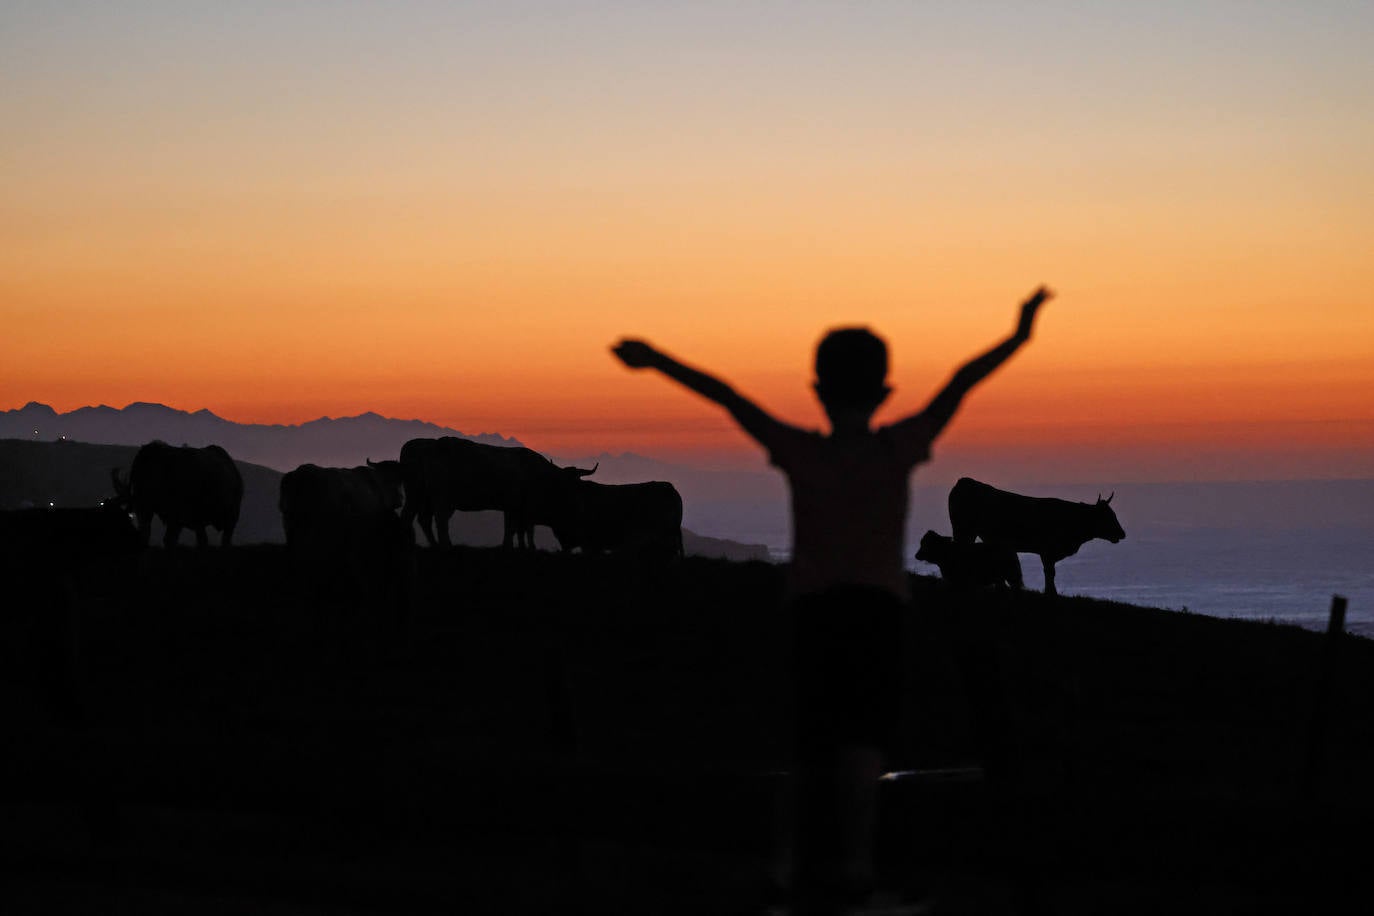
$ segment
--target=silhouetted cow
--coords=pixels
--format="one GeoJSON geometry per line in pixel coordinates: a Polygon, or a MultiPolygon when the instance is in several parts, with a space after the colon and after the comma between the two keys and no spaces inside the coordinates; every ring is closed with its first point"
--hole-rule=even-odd
{"type": "Polygon", "coordinates": [[[414,528],[397,515],[403,504],[402,471],[399,461],[368,462],[366,466],[339,468],[304,464],[282,476],[279,491],[279,504],[292,568],[303,586],[320,603],[363,610],[384,610],[394,624],[403,621],[409,608],[413,564],[414,528]]]}
{"type": "Polygon", "coordinates": [[[133,460],[127,483],[121,480],[116,469],[111,474],[115,487],[137,518],[140,535],[145,546],[151,535],[151,523],[155,514],[165,524],[164,547],[175,547],[182,527],[194,530],[199,548],[207,546],[206,526],[211,526],[221,531],[221,546],[229,546],[239,517],[243,488],[240,472],[226,451],[215,444],[203,448],[175,447],[156,440],[141,447],[133,460]]]}
{"type": "Polygon", "coordinates": [[[1017,589],[1023,588],[1023,578],[1016,552],[1005,547],[983,543],[963,544],[929,529],[922,538],[915,559],[939,566],[942,579],[959,588],[974,588],[988,586],[1007,586],[1017,589]]]}
{"type": "Polygon", "coordinates": [[[561,503],[549,522],[564,552],[579,547],[587,554],[611,550],[677,557],[684,555],[681,529],[683,506],[681,497],[672,483],[660,481],[615,485],[579,481],[571,494],[572,500],[561,503]]]}
{"type": "Polygon", "coordinates": [[[399,461],[368,462],[366,466],[350,468],[322,467],[306,463],[282,476],[279,491],[279,506],[288,547],[294,550],[350,550],[358,544],[379,544],[403,540],[405,530],[398,514],[404,503],[402,469],[399,461]]]}
{"type": "Polygon", "coordinates": [[[595,467],[589,470],[558,466],[528,448],[492,446],[457,437],[445,437],[436,439],[413,439],[403,445],[400,456],[406,493],[403,517],[409,525],[417,517],[429,545],[451,546],[447,523],[454,511],[497,510],[504,514],[503,546],[533,547],[533,530],[540,517],[549,518],[553,507],[578,480],[595,472],[595,467]]]}
{"type": "Polygon", "coordinates": [[[1100,538],[1116,544],[1126,536],[1110,505],[1111,495],[1092,504],[1072,502],[1059,499],[1033,497],[1007,492],[969,478],[960,478],[951,490],[948,502],[954,540],[960,544],[972,544],[979,536],[986,543],[1022,553],[1039,554],[1044,569],[1046,594],[1057,594],[1054,567],[1058,561],[1074,554],[1090,539],[1100,538]]]}

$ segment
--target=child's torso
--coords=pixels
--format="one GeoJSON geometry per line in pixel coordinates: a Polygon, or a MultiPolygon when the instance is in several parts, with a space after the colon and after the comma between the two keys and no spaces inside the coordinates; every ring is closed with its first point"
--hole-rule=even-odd
{"type": "Polygon", "coordinates": [[[880,587],[906,599],[910,593],[902,555],[912,465],[897,458],[884,436],[880,433],[841,441],[811,433],[784,466],[791,490],[793,549],[788,591],[792,598],[844,583],[880,587]]]}

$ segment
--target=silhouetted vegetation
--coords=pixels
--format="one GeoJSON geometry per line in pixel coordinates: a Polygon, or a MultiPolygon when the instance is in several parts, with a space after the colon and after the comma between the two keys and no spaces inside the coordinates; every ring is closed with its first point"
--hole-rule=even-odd
{"type": "MultiPolygon", "coordinates": [[[[285,548],[237,547],[221,551],[147,551],[133,561],[76,564],[69,581],[75,723],[37,702],[22,668],[6,667],[2,885],[14,910],[122,906],[142,912],[572,912],[747,912],[762,896],[777,784],[786,746],[780,567],[693,559],[650,570],[618,558],[468,549],[417,552],[415,603],[406,629],[340,602],[337,616],[293,590],[285,548]]],[[[987,592],[961,599],[935,579],[917,576],[898,769],[984,766],[988,776],[931,774],[885,783],[878,866],[888,880],[933,893],[945,912],[1022,912],[1037,900],[1058,912],[1333,911],[1350,902],[1371,842],[1335,834],[1374,815],[1374,644],[1343,638],[1334,661],[1326,763],[1315,804],[1299,790],[1321,634],[1035,593],[987,592]]],[[[10,607],[41,608],[47,589],[32,588],[10,607]]]]}

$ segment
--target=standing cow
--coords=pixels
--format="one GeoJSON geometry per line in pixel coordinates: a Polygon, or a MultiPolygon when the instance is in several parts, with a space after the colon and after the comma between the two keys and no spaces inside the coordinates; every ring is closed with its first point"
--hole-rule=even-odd
{"type": "Polygon", "coordinates": [[[403,504],[402,470],[399,461],[368,462],[364,467],[340,468],[304,464],[282,476],[279,492],[279,505],[293,570],[316,603],[384,611],[391,624],[403,624],[410,606],[413,577],[413,526],[403,521],[398,514],[403,504]]]}
{"type": "Polygon", "coordinates": [[[292,550],[342,549],[372,542],[382,543],[402,539],[403,526],[398,514],[403,504],[403,486],[401,464],[397,461],[368,462],[366,466],[350,468],[322,467],[306,463],[282,476],[279,492],[279,503],[287,544],[292,550]]]}
{"type": "Polygon", "coordinates": [[[614,485],[579,481],[572,493],[572,500],[562,502],[549,522],[562,549],[567,552],[579,546],[585,554],[609,551],[625,551],[649,555],[679,557],[683,555],[682,525],[683,505],[680,495],[672,483],[661,481],[614,485]]]}
{"type": "Polygon", "coordinates": [[[164,547],[175,547],[182,527],[194,530],[199,548],[207,546],[206,526],[212,526],[221,532],[221,546],[230,546],[234,529],[238,521],[244,486],[240,472],[227,452],[216,444],[199,449],[190,446],[174,447],[159,440],[143,445],[135,455],[127,481],[121,481],[117,470],[112,471],[112,479],[119,494],[137,518],[140,536],[145,546],[150,539],[152,519],[156,514],[165,526],[164,547]]]}
{"type": "Polygon", "coordinates": [[[1055,595],[1055,563],[1075,554],[1084,543],[1097,537],[1115,544],[1125,538],[1125,533],[1110,505],[1111,496],[1091,504],[1066,501],[1061,499],[1031,497],[1001,490],[969,478],[960,478],[951,490],[948,501],[954,540],[960,544],[971,544],[979,537],[988,544],[1039,555],[1044,569],[1046,594],[1055,595]]]}
{"type": "Polygon", "coordinates": [[[540,517],[548,517],[551,506],[559,503],[574,484],[597,470],[558,466],[528,448],[492,446],[457,437],[445,437],[436,439],[413,439],[403,445],[400,455],[406,494],[403,516],[407,524],[418,518],[429,545],[451,546],[448,524],[453,512],[494,510],[504,512],[503,546],[533,548],[533,530],[540,517]]]}

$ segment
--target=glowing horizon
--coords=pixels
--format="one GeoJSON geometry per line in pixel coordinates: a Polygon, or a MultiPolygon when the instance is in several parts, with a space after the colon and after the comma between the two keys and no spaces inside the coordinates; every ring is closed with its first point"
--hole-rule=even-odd
{"type": "Polygon", "coordinates": [[[392,10],[298,6],[253,11],[143,2],[0,12],[0,110],[12,138],[0,183],[0,409],[40,400],[59,409],[147,400],[249,422],[294,423],[367,411],[512,436],[552,454],[629,451],[676,456],[758,456],[717,408],[611,361],[608,345],[636,335],[719,375],[788,421],[822,425],[809,389],[811,348],[827,326],[867,323],[890,340],[896,394],[880,420],[918,408],[956,365],[1008,333],[1018,300],[1042,281],[1058,290],[1031,345],[969,400],[941,447],[1032,454],[1135,447],[1184,474],[1197,449],[1230,449],[1237,467],[1337,467],[1374,476],[1374,258],[1374,189],[1373,8],[1255,3],[1007,7],[977,11],[958,5],[698,4],[410,4],[392,10]]]}

